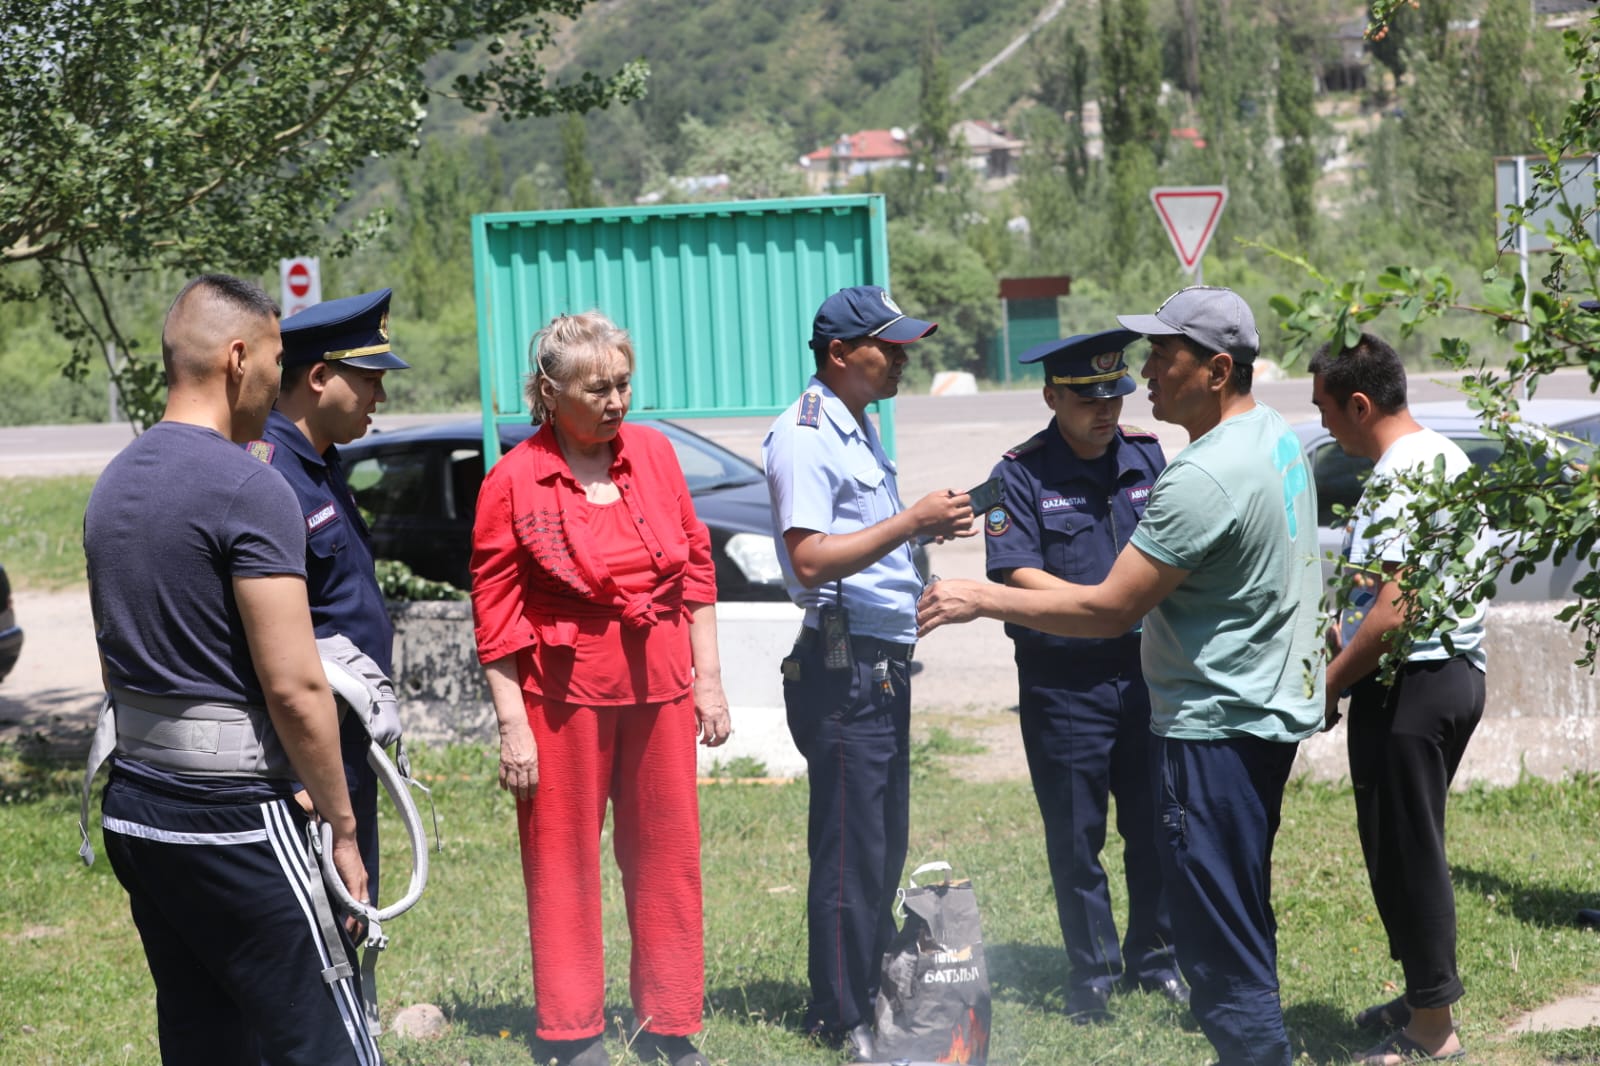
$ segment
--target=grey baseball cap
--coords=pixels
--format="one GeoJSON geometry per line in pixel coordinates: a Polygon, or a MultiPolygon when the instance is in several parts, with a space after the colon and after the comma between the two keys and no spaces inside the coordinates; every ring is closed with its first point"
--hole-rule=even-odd
{"type": "Polygon", "coordinates": [[[1227,288],[1208,286],[1191,286],[1178,291],[1168,298],[1153,315],[1119,315],[1116,320],[1125,328],[1148,337],[1182,335],[1201,347],[1207,353],[1227,352],[1241,363],[1252,363],[1259,353],[1259,337],[1251,309],[1238,294],[1227,288]]]}

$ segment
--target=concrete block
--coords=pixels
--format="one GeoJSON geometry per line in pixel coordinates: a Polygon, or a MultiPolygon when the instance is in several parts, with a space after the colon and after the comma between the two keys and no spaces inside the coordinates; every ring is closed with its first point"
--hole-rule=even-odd
{"type": "MultiPolygon", "coordinates": [[[[408,739],[425,743],[497,742],[496,720],[476,654],[470,605],[467,601],[390,602],[390,613],[395,626],[395,680],[408,739]]],[[[789,603],[728,603],[718,604],[719,640],[725,691],[729,700],[734,732],[728,743],[716,749],[698,747],[698,764],[703,773],[743,755],[762,762],[771,776],[792,776],[804,771],[804,762],[790,740],[785,717],[779,663],[792,646],[803,612],[789,603]]]]}
{"type": "MultiPolygon", "coordinates": [[[[1476,782],[1498,786],[1515,784],[1524,775],[1547,779],[1600,772],[1600,681],[1593,672],[1573,665],[1584,653],[1584,639],[1554,618],[1562,603],[1532,602],[1490,607],[1486,633],[1486,703],[1484,715],[1470,742],[1454,784],[1459,789],[1476,782]]],[[[1348,776],[1348,763],[1343,726],[1301,744],[1297,769],[1318,779],[1337,780],[1348,776]]]]}

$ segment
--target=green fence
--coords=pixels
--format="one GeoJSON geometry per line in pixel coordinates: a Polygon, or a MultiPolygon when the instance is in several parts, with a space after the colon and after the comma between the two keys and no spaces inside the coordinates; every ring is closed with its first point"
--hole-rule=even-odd
{"type": "MultiPolygon", "coordinates": [[[[498,455],[497,424],[526,422],[530,416],[523,395],[531,336],[557,314],[599,309],[630,332],[639,359],[634,378],[634,411],[641,417],[693,417],[778,414],[792,402],[815,369],[807,343],[815,310],[826,296],[844,286],[889,283],[888,248],[882,196],[875,195],[477,215],[472,220],[482,399],[487,455],[498,455]]],[[[893,402],[878,408],[885,446],[893,450],[893,402]]]]}

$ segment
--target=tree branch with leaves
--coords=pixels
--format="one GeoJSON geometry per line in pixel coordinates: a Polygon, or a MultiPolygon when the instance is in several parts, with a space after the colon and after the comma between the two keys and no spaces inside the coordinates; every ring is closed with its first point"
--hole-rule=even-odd
{"type": "Polygon", "coordinates": [[[367,161],[418,148],[431,91],[427,65],[439,53],[482,44],[485,59],[442,91],[474,111],[496,110],[505,120],[601,108],[642,97],[648,70],[638,61],[603,76],[588,71],[569,83],[552,83],[542,60],[563,21],[578,16],[587,0],[433,0],[419,5],[377,0],[169,0],[155,5],[145,0],[0,0],[0,238],[0,300],[44,300],[76,349],[65,372],[79,378],[110,343],[124,356],[111,370],[125,409],[138,425],[160,416],[160,368],[131,341],[102,279],[145,271],[263,273],[281,257],[347,249],[365,233],[330,234],[327,223],[350,195],[349,181],[367,161]]]}
{"type": "MultiPolygon", "coordinates": [[[[1406,641],[1433,631],[1449,632],[1458,609],[1475,595],[1492,595],[1498,583],[1527,575],[1538,562],[1575,560],[1583,575],[1575,584],[1576,600],[1558,607],[1556,617],[1586,634],[1582,666],[1594,667],[1600,631],[1600,555],[1596,550],[1600,512],[1600,471],[1593,443],[1568,440],[1523,422],[1519,404],[1537,393],[1541,381],[1559,369],[1581,368],[1600,389],[1600,279],[1600,251],[1594,239],[1600,179],[1584,178],[1585,196],[1575,197],[1561,175],[1562,159],[1600,154],[1600,14],[1564,34],[1565,50],[1577,85],[1558,132],[1528,131],[1541,159],[1534,168],[1535,190],[1525,203],[1506,206],[1509,228],[1499,243],[1504,253],[1537,210],[1554,204],[1558,220],[1541,229],[1551,248],[1542,260],[1542,276],[1527,284],[1518,270],[1488,264],[1476,296],[1440,269],[1399,264],[1351,278],[1332,278],[1303,258],[1275,253],[1303,268],[1314,283],[1296,296],[1277,295],[1272,302],[1287,335],[1289,362],[1326,341],[1337,350],[1353,345],[1363,330],[1378,332],[1387,324],[1404,339],[1427,323],[1486,319],[1511,352],[1505,361],[1482,359],[1461,336],[1443,335],[1435,355],[1464,374],[1462,388],[1486,435],[1503,443],[1505,451],[1492,465],[1455,480],[1420,475],[1410,516],[1418,527],[1438,533],[1422,539],[1421,556],[1400,579],[1407,622],[1406,641]],[[1473,539],[1485,546],[1480,556],[1464,550],[1473,539]]],[[[1398,2],[1374,3],[1374,34],[1398,2]]],[[[1341,601],[1348,602],[1350,574],[1339,580],[1341,601]]],[[[1386,655],[1386,665],[1397,661],[1403,646],[1386,655]]]]}

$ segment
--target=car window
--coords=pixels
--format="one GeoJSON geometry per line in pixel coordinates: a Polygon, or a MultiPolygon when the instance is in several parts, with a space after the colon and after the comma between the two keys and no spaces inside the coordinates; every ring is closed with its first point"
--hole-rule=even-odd
{"type": "Polygon", "coordinates": [[[759,481],[763,478],[758,469],[740,457],[675,426],[662,423],[660,427],[671,442],[691,493],[759,481]]]}
{"type": "Polygon", "coordinates": [[[429,455],[426,450],[404,452],[385,452],[362,458],[350,465],[346,477],[358,504],[370,517],[401,518],[428,517],[430,509],[427,472],[429,455]]]}
{"type": "Polygon", "coordinates": [[[1343,521],[1335,517],[1333,508],[1336,503],[1351,509],[1359,500],[1363,485],[1374,464],[1368,459],[1349,456],[1336,443],[1328,442],[1318,447],[1312,457],[1312,468],[1317,494],[1319,525],[1326,527],[1343,526],[1343,521]]]}
{"type": "Polygon", "coordinates": [[[450,453],[449,462],[448,499],[444,502],[447,516],[465,519],[470,526],[475,516],[477,494],[485,475],[482,448],[456,448],[450,453]]]}

